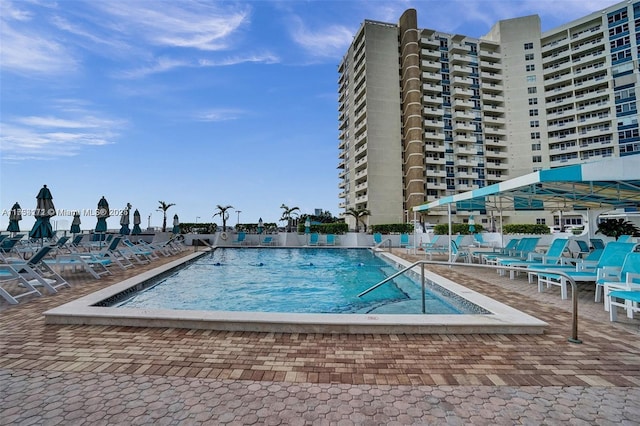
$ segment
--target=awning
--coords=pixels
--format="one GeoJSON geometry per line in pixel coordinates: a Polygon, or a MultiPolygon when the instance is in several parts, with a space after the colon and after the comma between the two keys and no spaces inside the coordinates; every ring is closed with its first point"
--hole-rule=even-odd
{"type": "MultiPolygon", "coordinates": [[[[528,206],[532,209],[558,210],[563,209],[583,210],[597,208],[626,209],[632,210],[640,208],[640,154],[623,157],[538,171],[479,189],[444,197],[430,203],[414,207],[414,211],[422,212],[473,199],[485,199],[485,209],[493,209],[492,204],[501,204],[503,210],[512,208],[526,210],[528,206]],[[509,200],[513,201],[514,205],[507,207],[509,200]]],[[[460,210],[477,210],[474,208],[460,208],[460,210]]]]}

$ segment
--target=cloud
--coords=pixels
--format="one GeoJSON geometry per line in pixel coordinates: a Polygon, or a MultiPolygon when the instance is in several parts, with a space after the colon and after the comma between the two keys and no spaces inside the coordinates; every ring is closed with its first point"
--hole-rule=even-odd
{"type": "Polygon", "coordinates": [[[338,58],[342,57],[353,40],[354,32],[350,29],[344,26],[338,25],[331,25],[324,27],[320,30],[314,31],[306,27],[302,20],[297,16],[292,18],[290,28],[290,32],[292,39],[312,56],[317,57],[327,57],[338,58]]]}
{"type": "Polygon", "coordinates": [[[78,62],[67,48],[44,32],[40,33],[35,25],[31,25],[32,13],[14,8],[10,2],[0,2],[0,33],[2,40],[0,44],[0,67],[5,70],[17,73],[40,74],[57,74],[68,73],[78,68],[78,62]]]}
{"type": "MultiPolygon", "coordinates": [[[[118,136],[116,129],[122,128],[125,123],[121,121],[92,115],[85,111],[82,115],[72,116],[19,116],[0,122],[0,152],[2,156],[2,161],[16,161],[32,159],[44,160],[78,155],[84,146],[100,146],[114,143],[118,136]]],[[[58,113],[64,114],[63,110],[58,113]]]]}
{"type": "Polygon", "coordinates": [[[131,34],[142,38],[148,42],[158,46],[189,48],[208,51],[214,51],[228,49],[230,42],[229,37],[241,27],[249,22],[250,7],[246,6],[225,9],[218,3],[188,2],[119,2],[101,1],[93,4],[114,19],[109,25],[118,32],[131,34]]]}
{"type": "Polygon", "coordinates": [[[174,59],[166,57],[156,58],[155,61],[147,65],[130,70],[118,72],[115,77],[127,79],[133,79],[145,77],[149,75],[167,72],[180,68],[204,68],[211,67],[230,66],[245,63],[260,63],[271,64],[279,62],[279,58],[269,53],[263,54],[253,54],[245,56],[232,56],[216,60],[206,59],[187,60],[181,59],[174,59]]]}
{"type": "Polygon", "coordinates": [[[244,111],[236,109],[212,109],[196,114],[196,120],[206,122],[216,122],[234,120],[241,118],[245,113],[244,111]]]}

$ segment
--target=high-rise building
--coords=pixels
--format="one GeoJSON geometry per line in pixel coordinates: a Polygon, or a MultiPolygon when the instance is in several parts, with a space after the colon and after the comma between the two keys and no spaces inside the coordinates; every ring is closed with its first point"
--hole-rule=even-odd
{"type": "MultiPolygon", "coordinates": [[[[418,28],[416,10],[406,10],[396,24],[365,20],[339,66],[339,168],[341,211],[368,209],[368,224],[397,223],[413,219],[410,209],[444,196],[479,188],[541,169],[591,161],[601,158],[640,154],[640,141],[637,106],[640,95],[638,60],[640,53],[640,1],[625,1],[543,33],[538,15],[498,21],[485,37],[477,38],[418,28]]],[[[473,214],[487,224],[486,210],[482,202],[457,206],[457,214],[461,220],[473,214]]],[[[433,223],[445,221],[437,212],[422,220],[433,223]]],[[[543,213],[529,213],[527,219],[544,223],[543,213]]],[[[355,227],[355,219],[348,215],[344,218],[355,227]]],[[[519,213],[519,221],[528,215],[519,213]]]]}

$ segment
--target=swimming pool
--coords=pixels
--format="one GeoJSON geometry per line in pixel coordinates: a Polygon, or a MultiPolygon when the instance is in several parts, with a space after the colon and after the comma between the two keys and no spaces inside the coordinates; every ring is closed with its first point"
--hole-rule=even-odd
{"type": "MultiPolygon", "coordinates": [[[[285,312],[298,313],[367,313],[380,312],[402,314],[421,314],[421,285],[403,274],[359,299],[358,294],[398,271],[390,262],[366,249],[268,248],[243,249],[233,248],[217,248],[211,255],[205,256],[167,277],[148,283],[148,287],[114,306],[125,308],[202,310],[211,311],[285,312]]],[[[454,295],[446,294],[439,286],[429,285],[426,294],[426,314],[455,314],[488,313],[454,295]]]]}
{"type": "MultiPolygon", "coordinates": [[[[113,307],[112,303],[122,299],[122,295],[132,294],[144,289],[152,281],[170,275],[199,258],[210,256],[205,252],[194,252],[52,309],[44,312],[45,324],[84,325],[197,329],[225,331],[241,331],[287,333],[403,334],[539,334],[545,332],[546,323],[439,275],[425,267],[425,277],[450,292],[489,312],[489,314],[440,315],[377,313],[339,313],[333,314],[230,311],[217,311],[113,307]]],[[[373,250],[399,268],[411,266],[410,262],[380,249],[373,250]]],[[[412,271],[420,275],[420,267],[412,267],[412,271]]],[[[236,249],[247,253],[255,249],[239,248],[236,249]]]]}

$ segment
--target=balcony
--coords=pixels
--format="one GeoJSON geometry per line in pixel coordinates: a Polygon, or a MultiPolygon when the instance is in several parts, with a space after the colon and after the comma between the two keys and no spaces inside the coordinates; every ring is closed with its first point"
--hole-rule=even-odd
{"type": "Polygon", "coordinates": [[[498,60],[501,57],[499,53],[493,51],[489,51],[481,49],[480,48],[479,55],[477,55],[481,58],[498,60]]]}
{"type": "Polygon", "coordinates": [[[462,88],[458,87],[454,87],[453,90],[453,95],[459,97],[472,97],[474,93],[471,89],[462,88]]]}
{"type": "Polygon", "coordinates": [[[426,95],[423,98],[423,100],[424,104],[431,105],[440,105],[440,107],[443,103],[443,99],[442,96],[426,95]]]}
{"type": "Polygon", "coordinates": [[[445,114],[442,108],[434,107],[425,107],[422,113],[426,116],[434,116],[441,117],[445,114]]]}
{"type": "Polygon", "coordinates": [[[454,104],[455,107],[464,108],[471,108],[475,105],[469,100],[459,99],[455,99],[454,104]]]}
{"type": "Polygon", "coordinates": [[[424,135],[425,140],[435,140],[444,141],[445,136],[443,132],[436,132],[426,131],[425,130],[424,135]]]}
{"type": "MultiPolygon", "coordinates": [[[[475,136],[467,135],[454,135],[452,140],[456,143],[472,143],[472,144],[476,142],[476,140],[475,136]]],[[[475,148],[473,151],[474,155],[476,153],[475,148]]]]}
{"type": "Polygon", "coordinates": [[[434,72],[435,71],[440,71],[441,67],[440,63],[433,60],[422,60],[421,62],[421,66],[422,70],[434,72]]]}

